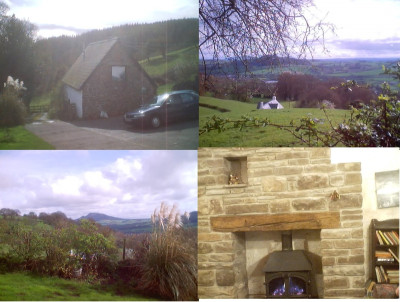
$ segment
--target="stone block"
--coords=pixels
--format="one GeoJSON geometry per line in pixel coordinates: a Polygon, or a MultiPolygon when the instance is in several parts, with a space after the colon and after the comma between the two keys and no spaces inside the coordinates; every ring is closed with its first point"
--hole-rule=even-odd
{"type": "Polygon", "coordinates": [[[245,205],[236,205],[226,206],[226,214],[230,215],[243,214],[255,213],[259,214],[264,213],[268,213],[268,205],[266,204],[249,204],[245,205]]]}
{"type": "Polygon", "coordinates": [[[349,222],[342,222],[341,225],[343,228],[354,228],[361,227],[363,226],[363,222],[361,221],[351,221],[349,222]]]}
{"type": "Polygon", "coordinates": [[[314,165],[310,165],[304,166],[304,172],[307,173],[331,173],[336,171],[336,165],[326,164],[312,164],[314,165]]]}
{"type": "Polygon", "coordinates": [[[302,173],[303,171],[303,167],[301,166],[290,166],[286,167],[278,167],[274,168],[272,176],[273,175],[297,175],[302,173]]]}
{"type": "Polygon", "coordinates": [[[357,228],[359,229],[353,229],[351,232],[351,237],[354,238],[363,238],[363,229],[361,228],[357,228]]]}
{"type": "Polygon", "coordinates": [[[303,165],[301,166],[308,165],[310,162],[311,161],[307,158],[302,158],[298,159],[289,159],[288,164],[288,165],[292,166],[290,165],[303,165]]]}
{"type": "Polygon", "coordinates": [[[210,262],[227,263],[231,263],[234,261],[235,255],[231,253],[227,253],[223,254],[222,253],[220,254],[199,254],[198,257],[198,261],[201,262],[210,262]]]}
{"type": "Polygon", "coordinates": [[[326,210],[326,202],[325,198],[307,198],[305,199],[297,199],[292,201],[292,207],[297,211],[309,211],[326,210]]]}
{"type": "Polygon", "coordinates": [[[328,276],[364,276],[365,272],[364,267],[364,265],[343,265],[341,266],[337,265],[333,267],[323,267],[323,273],[325,277],[328,276]]]}
{"type": "Polygon", "coordinates": [[[234,251],[234,242],[232,241],[225,241],[223,242],[219,242],[214,244],[213,246],[215,253],[233,253],[234,251]]]}
{"type": "Polygon", "coordinates": [[[350,252],[351,255],[364,255],[364,248],[360,248],[356,249],[352,249],[350,252]]]}
{"type": "Polygon", "coordinates": [[[211,199],[209,202],[209,214],[214,215],[223,214],[224,210],[223,212],[222,201],[219,199],[211,199]]]}
{"type": "Polygon", "coordinates": [[[362,209],[358,209],[354,210],[342,210],[341,212],[341,216],[352,215],[362,215],[363,212],[362,209]]]}
{"type": "Polygon", "coordinates": [[[228,270],[224,269],[222,270],[217,270],[216,275],[216,281],[218,286],[233,286],[235,282],[235,278],[234,271],[232,270],[228,270]]]}
{"type": "Polygon", "coordinates": [[[277,154],[276,155],[276,160],[289,159],[307,158],[309,157],[309,151],[291,151],[289,152],[280,152],[277,154]]]}
{"type": "Polygon", "coordinates": [[[361,184],[362,182],[362,180],[361,173],[348,173],[346,174],[345,175],[345,184],[348,185],[354,185],[361,184]]]}
{"type": "Polygon", "coordinates": [[[262,169],[257,169],[249,170],[248,173],[248,177],[262,177],[274,175],[274,172],[273,168],[264,168],[262,169]]]}
{"type": "Polygon", "coordinates": [[[362,206],[362,195],[360,194],[344,194],[340,196],[340,199],[336,200],[329,200],[329,209],[332,210],[338,210],[346,208],[361,208],[362,206]]]}
{"type": "Polygon", "coordinates": [[[198,243],[198,254],[205,254],[212,253],[213,251],[212,245],[209,243],[198,243]]]}
{"type": "Polygon", "coordinates": [[[337,262],[340,266],[340,264],[363,264],[365,259],[364,260],[364,255],[358,255],[356,256],[343,257],[339,257],[337,258],[337,262]]]}
{"type": "Polygon", "coordinates": [[[227,239],[227,234],[219,233],[199,233],[198,236],[198,242],[208,242],[223,241],[221,240],[227,239]]]}
{"type": "Polygon", "coordinates": [[[215,283],[215,271],[213,270],[198,270],[198,285],[201,286],[213,286],[215,283]]]}
{"type": "Polygon", "coordinates": [[[341,249],[323,249],[321,250],[321,254],[324,258],[324,256],[345,256],[349,255],[349,250],[341,249]]]}
{"type": "Polygon", "coordinates": [[[286,191],[287,187],[287,182],[285,178],[281,177],[267,177],[269,178],[264,178],[262,182],[262,188],[264,192],[279,192],[286,191]]]}
{"type": "Polygon", "coordinates": [[[224,197],[224,202],[223,202],[225,206],[232,205],[237,205],[252,204],[257,203],[257,198],[253,197],[245,197],[247,195],[243,195],[244,197],[229,197],[231,196],[224,197]]]}
{"type": "Polygon", "coordinates": [[[324,249],[333,249],[334,247],[334,241],[330,240],[321,240],[321,248],[324,249]]]}
{"type": "Polygon", "coordinates": [[[198,293],[199,299],[234,299],[236,295],[235,293],[236,291],[234,287],[233,286],[225,287],[220,287],[216,286],[212,287],[199,286],[198,289],[198,293]]]}
{"type": "Polygon", "coordinates": [[[325,266],[334,266],[336,262],[335,259],[335,257],[322,257],[322,265],[325,266]]]}
{"type": "Polygon", "coordinates": [[[330,175],[329,177],[329,181],[330,185],[335,187],[342,186],[344,183],[344,176],[342,175],[330,175]]]}
{"type": "Polygon", "coordinates": [[[215,185],[217,184],[216,178],[214,176],[208,175],[204,175],[206,176],[198,176],[198,186],[202,186],[215,185]]]}
{"type": "Polygon", "coordinates": [[[340,194],[357,193],[362,193],[362,188],[361,184],[355,185],[348,185],[345,183],[343,187],[340,188],[340,194]]]}
{"type": "Polygon", "coordinates": [[[364,288],[366,280],[364,276],[362,277],[349,277],[350,279],[350,284],[351,288],[364,288]]]}
{"type": "Polygon", "coordinates": [[[357,163],[341,163],[337,164],[337,168],[339,171],[343,171],[345,172],[350,171],[354,172],[355,171],[361,171],[361,163],[359,162],[357,163]]]}
{"type": "Polygon", "coordinates": [[[342,249],[350,249],[359,248],[363,248],[364,244],[364,240],[360,239],[349,239],[345,240],[339,240],[334,242],[334,244],[335,248],[342,249]]]}
{"type": "Polygon", "coordinates": [[[297,182],[297,188],[300,190],[308,190],[312,189],[323,188],[328,186],[328,176],[326,175],[322,175],[318,174],[320,175],[307,175],[301,176],[297,182]]]}
{"type": "Polygon", "coordinates": [[[290,212],[290,201],[288,200],[273,200],[275,201],[270,201],[269,204],[270,213],[274,214],[275,213],[283,213],[290,212]]]}
{"type": "Polygon", "coordinates": [[[364,297],[364,295],[365,289],[333,289],[331,290],[325,290],[324,293],[324,298],[333,298],[337,299],[344,298],[360,298],[364,297]]]}
{"type": "Polygon", "coordinates": [[[350,230],[334,229],[325,229],[321,230],[321,239],[343,239],[350,238],[351,236],[350,230]]]}
{"type": "Polygon", "coordinates": [[[309,157],[312,159],[321,158],[325,158],[330,160],[330,149],[328,148],[310,148],[309,151],[309,157]]]}
{"type": "Polygon", "coordinates": [[[350,283],[349,281],[349,277],[335,276],[327,276],[325,277],[324,278],[324,287],[326,290],[333,289],[345,289],[349,288],[350,283]]]}
{"type": "Polygon", "coordinates": [[[345,216],[341,216],[341,221],[358,221],[363,219],[363,216],[361,215],[347,215],[345,216]]]}

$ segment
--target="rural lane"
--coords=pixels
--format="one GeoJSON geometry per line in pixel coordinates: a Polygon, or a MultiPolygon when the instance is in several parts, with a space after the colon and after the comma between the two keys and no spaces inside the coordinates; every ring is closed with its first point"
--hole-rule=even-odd
{"type": "Polygon", "coordinates": [[[162,150],[166,149],[189,150],[197,150],[198,146],[198,121],[191,121],[163,126],[156,130],[139,130],[126,125],[123,122],[122,117],[113,117],[113,118],[97,120],[65,122],[57,120],[45,120],[31,123],[26,125],[25,128],[60,150],[105,150],[109,149],[116,150],[162,150]]]}

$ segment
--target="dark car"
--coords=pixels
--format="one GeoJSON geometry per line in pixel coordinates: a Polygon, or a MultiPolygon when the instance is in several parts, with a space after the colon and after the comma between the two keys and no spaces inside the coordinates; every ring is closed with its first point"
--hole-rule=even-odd
{"type": "Polygon", "coordinates": [[[181,91],[177,91],[169,92],[165,94],[157,96],[154,98],[152,103],[141,107],[136,110],[124,114],[124,122],[139,126],[142,125],[157,128],[161,125],[167,123],[184,120],[198,120],[199,104],[199,98],[198,94],[190,90],[183,90],[181,91]]]}

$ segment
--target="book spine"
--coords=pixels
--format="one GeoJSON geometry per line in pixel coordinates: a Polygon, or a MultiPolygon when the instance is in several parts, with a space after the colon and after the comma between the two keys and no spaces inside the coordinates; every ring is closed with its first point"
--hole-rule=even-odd
{"type": "Polygon", "coordinates": [[[380,234],[382,239],[385,243],[385,244],[390,245],[389,241],[387,241],[387,240],[384,236],[382,232],[383,231],[378,230],[379,234],[380,234]]]}

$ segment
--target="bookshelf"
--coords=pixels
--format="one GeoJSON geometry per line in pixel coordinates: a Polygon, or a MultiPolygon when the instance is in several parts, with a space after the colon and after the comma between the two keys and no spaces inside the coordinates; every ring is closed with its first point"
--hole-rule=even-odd
{"type": "Polygon", "coordinates": [[[371,236],[371,279],[378,284],[399,284],[399,220],[395,219],[380,221],[373,219],[370,226],[371,236]]]}

